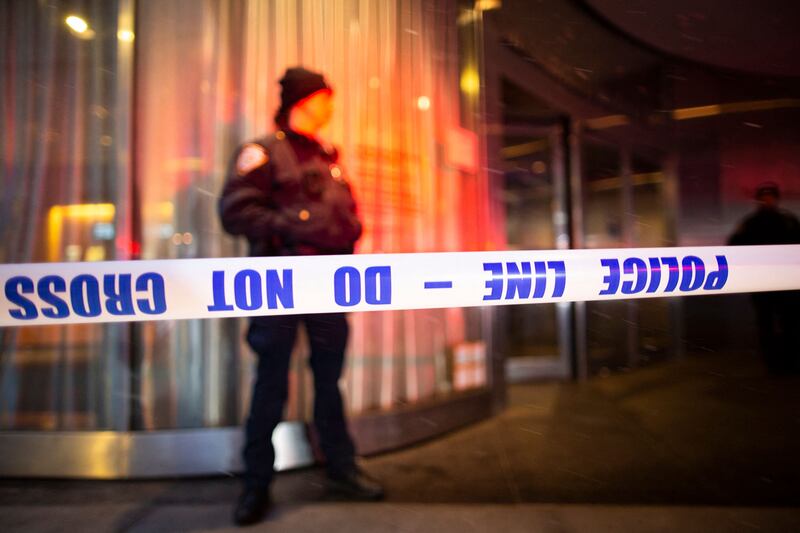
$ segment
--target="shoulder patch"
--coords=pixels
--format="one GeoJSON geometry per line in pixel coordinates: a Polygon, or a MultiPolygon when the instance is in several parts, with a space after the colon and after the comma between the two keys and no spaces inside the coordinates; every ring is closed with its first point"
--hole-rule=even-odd
{"type": "Polygon", "coordinates": [[[236,162],[236,167],[238,175],[244,175],[267,163],[269,158],[265,149],[260,145],[252,143],[247,143],[240,152],[236,162]]]}

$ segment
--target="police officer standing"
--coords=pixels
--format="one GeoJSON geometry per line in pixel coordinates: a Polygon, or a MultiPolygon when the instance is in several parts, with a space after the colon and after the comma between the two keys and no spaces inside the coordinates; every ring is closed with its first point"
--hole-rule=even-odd
{"type": "MultiPolygon", "coordinates": [[[[228,233],[247,237],[251,256],[351,254],[362,231],[351,190],[337,162],[338,152],[318,141],[318,132],[329,122],[332,112],[332,90],[321,74],[301,68],[289,68],[281,80],[281,106],[276,116],[276,133],[243,145],[236,152],[219,203],[222,225],[228,233]]],[[[234,521],[241,526],[259,521],[270,506],[269,487],[273,476],[274,452],[271,441],[272,433],[281,419],[288,394],[289,363],[299,324],[305,323],[311,350],[309,362],[314,376],[314,421],[327,462],[327,475],[330,488],[343,496],[366,500],[378,500],[384,495],[381,486],[358,468],[354,459],[354,445],[348,432],[338,382],[342,371],[349,326],[344,314],[326,314],[254,317],[249,327],[246,340],[258,356],[258,368],[252,396],[243,454],[245,467],[244,489],[234,512],[234,521]]]]}
{"type": "MultiPolygon", "coordinates": [[[[800,291],[755,292],[752,297],[756,313],[760,348],[769,371],[774,374],[785,374],[798,373],[800,369],[800,291]]],[[[775,182],[765,182],[758,187],[755,196],[758,206],[757,210],[743,220],[729,240],[729,245],[767,245],[800,244],[800,221],[791,213],[779,208],[780,190],[775,182]]]]}

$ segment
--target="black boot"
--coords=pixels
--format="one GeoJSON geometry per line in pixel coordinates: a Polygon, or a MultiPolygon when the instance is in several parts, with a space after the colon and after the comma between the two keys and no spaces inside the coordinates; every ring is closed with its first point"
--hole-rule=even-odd
{"type": "Polygon", "coordinates": [[[384,492],[383,488],[378,481],[368,475],[356,466],[352,468],[344,471],[334,471],[328,473],[328,488],[335,494],[348,499],[366,501],[377,501],[384,498],[384,492]]]}
{"type": "Polygon", "coordinates": [[[234,511],[233,519],[236,525],[243,526],[253,524],[258,522],[263,518],[270,506],[271,502],[269,493],[269,489],[263,489],[245,488],[240,496],[234,511]]]}

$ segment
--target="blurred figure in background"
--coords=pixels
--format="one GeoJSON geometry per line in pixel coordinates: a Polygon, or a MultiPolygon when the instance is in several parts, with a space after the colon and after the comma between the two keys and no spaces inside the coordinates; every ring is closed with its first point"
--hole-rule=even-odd
{"type": "MultiPolygon", "coordinates": [[[[756,314],[760,348],[768,368],[773,374],[787,374],[800,372],[800,291],[759,292],[752,295],[756,314]]],[[[758,187],[755,196],[758,206],[757,210],[743,220],[728,241],[729,245],[763,245],[800,244],[800,222],[792,213],[779,208],[780,192],[778,185],[772,182],[765,182],[758,187]]]]}
{"type": "MultiPolygon", "coordinates": [[[[338,153],[320,140],[318,133],[329,122],[332,112],[332,91],[322,75],[302,68],[289,68],[281,80],[281,106],[275,118],[277,130],[274,134],[243,144],[236,152],[218,205],[222,223],[226,232],[247,237],[251,256],[351,254],[362,231],[350,187],[337,163],[338,153]]],[[[269,487],[272,480],[275,455],[271,440],[273,431],[282,418],[288,391],[289,364],[300,322],[305,324],[311,350],[309,362],[314,376],[314,421],[327,462],[327,471],[330,488],[347,497],[366,500],[380,499],[383,494],[381,486],[362,472],[355,463],[353,442],[348,432],[338,383],[342,371],[348,334],[348,324],[344,313],[253,317],[246,339],[259,358],[258,367],[247,423],[243,456],[245,465],[244,490],[234,513],[234,521],[241,526],[259,521],[270,506],[269,487]]]]}

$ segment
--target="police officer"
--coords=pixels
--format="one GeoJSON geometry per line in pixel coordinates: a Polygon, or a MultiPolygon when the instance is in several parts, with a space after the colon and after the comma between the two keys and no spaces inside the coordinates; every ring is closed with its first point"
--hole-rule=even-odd
{"type": "MultiPolygon", "coordinates": [[[[321,143],[317,135],[330,119],[332,111],[332,90],[321,74],[301,68],[289,68],[281,80],[281,105],[276,116],[276,133],[242,145],[236,152],[219,203],[222,225],[228,233],[247,237],[251,256],[350,254],[362,231],[351,190],[337,161],[337,151],[321,143]]],[[[311,349],[310,364],[314,377],[314,421],[326,459],[329,487],[342,495],[357,499],[376,500],[384,496],[381,486],[358,468],[354,459],[354,446],[347,429],[338,382],[342,371],[349,328],[344,313],[258,317],[252,318],[246,339],[258,356],[258,368],[247,423],[243,455],[245,467],[244,489],[234,512],[234,521],[241,526],[262,519],[270,504],[269,486],[273,476],[274,452],[271,441],[272,432],[281,420],[288,391],[289,362],[300,321],[305,324],[311,349]]]]}
{"type": "MultiPolygon", "coordinates": [[[[760,348],[763,357],[770,372],[774,374],[787,374],[800,372],[800,291],[755,292],[752,297],[756,315],[760,348]]],[[[758,204],[758,209],[743,220],[729,240],[729,245],[765,245],[800,244],[800,221],[791,213],[779,208],[780,190],[775,182],[764,182],[757,188],[755,198],[758,204]]]]}
{"type": "Polygon", "coordinates": [[[755,197],[758,209],[743,220],[729,239],[729,245],[800,244],[800,221],[791,213],[779,207],[780,191],[778,184],[773,182],[764,182],[757,187],[755,197]]]}

